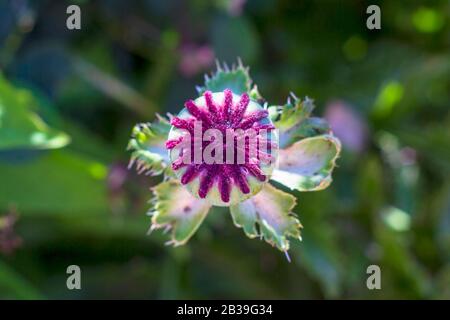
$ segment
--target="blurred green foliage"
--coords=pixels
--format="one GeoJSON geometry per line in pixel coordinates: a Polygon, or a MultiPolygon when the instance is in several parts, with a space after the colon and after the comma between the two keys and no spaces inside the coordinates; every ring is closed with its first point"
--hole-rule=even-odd
{"type": "Polygon", "coordinates": [[[82,8],[82,31],[69,31],[65,27],[67,1],[0,1],[0,298],[351,298],[450,298],[450,30],[448,1],[375,1],[382,9],[382,30],[367,30],[365,9],[373,1],[277,1],[271,0],[159,1],[155,0],[121,1],[116,0],[76,1],[82,8]],[[153,120],[156,113],[177,112],[186,99],[196,97],[195,86],[203,82],[202,73],[212,71],[215,58],[233,63],[240,56],[251,68],[251,74],[264,96],[275,103],[283,104],[290,91],[316,99],[317,115],[325,115],[344,145],[332,185],[323,192],[298,194],[297,212],[304,227],[301,242],[291,245],[292,264],[264,243],[247,239],[233,224],[227,212],[217,207],[187,246],[174,249],[165,247],[162,233],[146,236],[150,218],[145,216],[150,189],[159,179],[138,176],[125,168],[129,157],[125,149],[134,123],[153,120]],[[82,269],[82,291],[66,290],[66,268],[75,263],[82,269]],[[370,291],[366,286],[366,268],[373,263],[382,267],[382,289],[370,291]]]}

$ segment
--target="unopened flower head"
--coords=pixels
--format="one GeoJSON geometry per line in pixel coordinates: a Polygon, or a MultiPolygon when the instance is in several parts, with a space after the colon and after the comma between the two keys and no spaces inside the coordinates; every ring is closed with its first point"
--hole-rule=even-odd
{"type": "Polygon", "coordinates": [[[284,105],[272,105],[263,98],[252,81],[247,68],[239,60],[237,65],[230,67],[218,63],[216,72],[205,76],[204,86],[197,86],[199,97],[187,101],[176,116],[168,115],[169,119],[157,114],[155,122],[138,124],[134,127],[128,148],[132,151],[129,167],[136,166],[138,173],[164,176],[161,182],[152,188],[154,196],[149,213],[152,222],[150,230],[163,229],[171,234],[168,244],[176,246],[185,244],[195,233],[214,206],[228,207],[234,225],[242,229],[249,238],[260,238],[287,254],[292,239],[301,240],[301,224],[294,211],[297,198],[293,195],[276,187],[282,184],[287,190],[308,191],[317,191],[328,187],[332,180],[332,173],[341,149],[339,140],[334,136],[328,124],[324,119],[311,116],[314,106],[313,101],[307,97],[301,99],[291,93],[284,105]]]}

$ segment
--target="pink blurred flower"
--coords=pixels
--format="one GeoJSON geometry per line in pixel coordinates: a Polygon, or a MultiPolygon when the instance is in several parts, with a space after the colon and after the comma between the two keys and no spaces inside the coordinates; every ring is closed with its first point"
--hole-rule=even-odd
{"type": "Polygon", "coordinates": [[[246,0],[230,0],[229,3],[228,10],[230,14],[234,16],[238,16],[242,14],[244,6],[246,2],[246,0]]]}
{"type": "Polygon", "coordinates": [[[124,165],[120,163],[114,163],[110,168],[107,179],[107,182],[108,188],[111,193],[120,193],[126,180],[128,175],[128,171],[125,165],[124,165]]]}
{"type": "Polygon", "coordinates": [[[417,151],[414,149],[410,147],[405,147],[400,150],[400,157],[402,165],[406,166],[409,165],[413,165],[416,163],[417,159],[417,151]]]}
{"type": "Polygon", "coordinates": [[[368,129],[366,123],[362,117],[354,111],[350,105],[343,101],[336,100],[328,103],[325,113],[325,117],[330,124],[330,126],[334,133],[341,141],[347,149],[357,153],[361,152],[365,149],[367,142],[368,129]]]}
{"type": "Polygon", "coordinates": [[[215,55],[211,47],[207,45],[200,46],[188,45],[184,45],[180,50],[181,58],[179,64],[179,69],[182,74],[187,77],[190,77],[210,67],[214,63],[214,59],[215,55]]]}
{"type": "Polygon", "coordinates": [[[14,230],[14,226],[17,220],[17,215],[13,212],[12,212],[0,217],[0,253],[7,255],[11,254],[18,248],[22,245],[22,238],[17,235],[14,230]]]}

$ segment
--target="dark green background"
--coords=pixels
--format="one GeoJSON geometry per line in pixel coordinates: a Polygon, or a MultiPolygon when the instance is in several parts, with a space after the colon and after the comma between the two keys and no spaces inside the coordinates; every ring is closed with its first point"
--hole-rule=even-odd
{"type": "Polygon", "coordinates": [[[450,298],[450,6],[448,1],[377,1],[381,8],[382,30],[367,30],[365,9],[373,1],[280,1],[258,0],[238,1],[217,0],[213,1],[35,1],[1,0],[0,5],[0,66],[3,76],[16,87],[28,89],[36,98],[34,109],[50,125],[71,135],[71,145],[53,151],[0,150],[0,222],[15,213],[18,221],[12,228],[0,230],[0,298],[340,298],[344,299],[417,298],[450,298]],[[195,85],[202,83],[204,73],[213,70],[215,58],[232,63],[239,55],[249,67],[262,95],[272,103],[282,104],[290,92],[315,98],[317,116],[327,116],[344,145],[332,185],[323,192],[298,194],[297,212],[304,227],[302,243],[292,243],[290,264],[284,255],[261,241],[247,239],[242,231],[234,227],[226,209],[213,211],[187,246],[175,249],[164,246],[165,236],[158,232],[146,237],[150,219],[145,215],[151,195],[148,188],[159,181],[125,170],[129,155],[125,150],[133,124],[154,119],[155,112],[177,112],[186,99],[196,97],[195,85]],[[66,6],[78,2],[82,11],[82,31],[66,30],[66,6]],[[66,268],[73,263],[82,268],[82,291],[66,290],[66,268]],[[382,267],[382,289],[371,291],[366,288],[366,268],[373,263],[382,267]],[[15,243],[21,244],[9,251],[4,248],[15,243]]]}

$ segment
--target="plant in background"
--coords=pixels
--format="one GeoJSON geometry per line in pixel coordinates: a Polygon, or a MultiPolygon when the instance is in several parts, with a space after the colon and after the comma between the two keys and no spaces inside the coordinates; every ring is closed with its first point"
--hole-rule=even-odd
{"type": "Polygon", "coordinates": [[[130,168],[135,165],[138,172],[150,175],[164,175],[164,181],[153,188],[154,196],[150,213],[152,220],[151,230],[163,228],[171,232],[171,240],[167,243],[176,246],[185,244],[198,228],[213,206],[229,206],[234,225],[243,229],[249,238],[259,237],[286,253],[289,248],[289,238],[301,239],[300,230],[302,226],[292,211],[296,204],[296,197],[275,187],[269,181],[277,182],[291,190],[306,191],[317,191],[328,187],[331,182],[331,174],[340,152],[340,142],[332,133],[326,121],[320,118],[310,117],[314,106],[313,101],[307,98],[302,100],[291,94],[285,105],[268,105],[258,91],[257,86],[253,85],[247,68],[239,61],[238,66],[217,65],[217,71],[210,77],[206,75],[204,87],[197,87],[199,97],[195,100],[189,100],[177,116],[169,115],[169,120],[157,114],[157,120],[152,123],[139,124],[134,127],[128,148],[132,151],[130,168]],[[253,129],[256,146],[253,150],[251,140],[244,137],[242,145],[238,141],[241,135],[253,129]],[[223,141],[229,132],[233,134],[230,143],[223,141]],[[200,157],[195,156],[196,151],[200,151],[200,157]],[[240,151],[244,156],[238,161],[240,151]]]}

